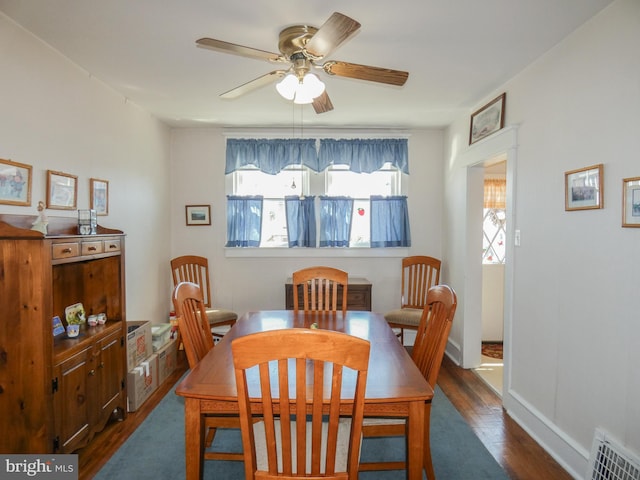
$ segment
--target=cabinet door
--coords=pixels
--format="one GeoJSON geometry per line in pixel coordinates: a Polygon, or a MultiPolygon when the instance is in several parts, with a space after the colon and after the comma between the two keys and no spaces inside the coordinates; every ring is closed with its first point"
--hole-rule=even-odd
{"type": "Polygon", "coordinates": [[[96,367],[98,384],[98,405],[95,406],[99,416],[96,423],[101,427],[107,421],[114,410],[119,407],[123,409],[124,405],[124,401],[123,397],[124,393],[124,344],[122,340],[122,333],[117,331],[98,342],[99,355],[96,367]]]}
{"type": "Polygon", "coordinates": [[[72,452],[86,443],[90,433],[90,416],[91,408],[90,393],[94,388],[89,380],[93,365],[92,348],[87,348],[62,362],[54,367],[54,377],[57,381],[58,390],[54,394],[55,422],[59,448],[62,453],[72,452]]]}

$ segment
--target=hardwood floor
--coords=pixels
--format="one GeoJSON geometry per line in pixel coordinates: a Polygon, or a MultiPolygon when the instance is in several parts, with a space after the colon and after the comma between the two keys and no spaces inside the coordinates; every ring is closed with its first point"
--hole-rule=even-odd
{"type": "Polygon", "coordinates": [[[446,395],[511,479],[516,480],[569,480],[573,478],[508,415],[502,407],[500,398],[472,371],[460,368],[445,356],[438,378],[438,384],[446,395]]]}
{"type": "MultiPolygon", "coordinates": [[[[502,408],[500,398],[481,380],[472,371],[457,367],[452,361],[445,357],[440,373],[438,383],[440,387],[512,480],[572,480],[571,476],[566,472],[520,427],[510,418],[502,408]]],[[[169,380],[150,397],[138,411],[130,413],[126,421],[112,423],[94,438],[90,445],[79,451],[79,480],[90,480],[117,450],[126,439],[141,423],[187,369],[187,363],[183,352],[179,352],[178,363],[179,367],[169,380]]]]}
{"type": "MultiPolygon", "coordinates": [[[[142,405],[136,412],[130,412],[125,422],[112,422],[101,432],[97,434],[88,446],[78,451],[79,480],[91,480],[101,468],[143,421],[180,378],[188,368],[186,357],[184,351],[178,351],[178,368],[142,405]]],[[[123,480],[129,480],[123,476],[123,480]]]]}

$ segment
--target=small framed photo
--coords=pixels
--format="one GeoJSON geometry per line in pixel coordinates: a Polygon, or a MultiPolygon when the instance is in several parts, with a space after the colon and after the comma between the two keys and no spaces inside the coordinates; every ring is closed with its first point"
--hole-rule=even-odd
{"type": "Polygon", "coordinates": [[[51,209],[70,210],[75,210],[77,202],[77,176],[65,173],[47,170],[47,208],[51,209]]]}
{"type": "Polygon", "coordinates": [[[108,215],[108,193],[109,181],[93,178],[92,178],[90,180],[90,209],[95,210],[98,215],[108,215]]]}
{"type": "Polygon", "coordinates": [[[623,206],[622,213],[623,211],[622,227],[640,227],[640,177],[624,178],[623,181],[623,200],[622,198],[623,206]]]}
{"type": "Polygon", "coordinates": [[[186,226],[211,225],[210,210],[210,205],[186,205],[186,226]]]}
{"type": "Polygon", "coordinates": [[[8,160],[0,159],[0,204],[4,204],[24,206],[31,206],[32,166],[19,163],[8,160]]]}
{"type": "Polygon", "coordinates": [[[565,172],[565,211],[593,209],[603,209],[603,164],[599,164],[593,166],[565,172]]]}
{"type": "Polygon", "coordinates": [[[506,92],[491,101],[471,115],[470,130],[469,145],[470,145],[490,135],[504,127],[504,117],[506,98],[506,92]]]}

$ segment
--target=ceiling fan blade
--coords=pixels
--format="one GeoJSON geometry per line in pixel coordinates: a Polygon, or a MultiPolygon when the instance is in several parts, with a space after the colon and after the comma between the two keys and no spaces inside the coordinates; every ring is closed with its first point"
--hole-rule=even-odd
{"type": "Polygon", "coordinates": [[[326,91],[326,89],[322,94],[314,99],[313,100],[312,104],[315,111],[318,114],[324,113],[333,110],[333,105],[326,91]]]}
{"type": "Polygon", "coordinates": [[[228,99],[232,99],[266,85],[271,83],[278,79],[283,77],[287,74],[287,70],[276,70],[256,78],[244,84],[234,88],[220,95],[221,98],[228,99]]]}
{"type": "Polygon", "coordinates": [[[305,45],[305,51],[313,58],[323,58],[340,45],[359,29],[362,24],[338,12],[334,12],[329,19],[325,22],[305,45]]]}
{"type": "Polygon", "coordinates": [[[409,76],[408,72],[370,66],[356,64],[338,61],[329,61],[324,63],[322,67],[328,74],[388,84],[400,86],[404,85],[409,76]]]}
{"type": "Polygon", "coordinates": [[[285,61],[282,55],[257,49],[210,38],[201,38],[196,41],[196,44],[201,47],[212,49],[220,52],[233,54],[256,59],[277,62],[285,61]]]}

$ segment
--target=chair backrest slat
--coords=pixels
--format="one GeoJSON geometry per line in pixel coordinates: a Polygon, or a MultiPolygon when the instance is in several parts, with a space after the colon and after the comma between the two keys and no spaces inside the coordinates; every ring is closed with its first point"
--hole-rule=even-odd
{"type": "Polygon", "coordinates": [[[402,297],[401,308],[409,308],[422,309],[426,303],[427,295],[430,288],[435,285],[439,284],[441,261],[435,258],[427,256],[413,256],[403,258],[402,263],[402,272],[401,289],[402,297]]]}
{"type": "Polygon", "coordinates": [[[211,308],[211,293],[208,263],[208,258],[194,255],[186,255],[174,258],[170,262],[174,287],[183,282],[189,282],[194,283],[200,287],[202,293],[204,304],[206,308],[211,308]]]}
{"type": "Polygon", "coordinates": [[[339,332],[296,328],[256,333],[234,339],[231,345],[235,370],[245,461],[245,478],[254,478],[258,467],[254,426],[252,411],[260,412],[264,421],[267,468],[260,472],[260,478],[271,479],[283,474],[293,477],[304,477],[310,475],[331,479],[357,478],[366,382],[370,346],[368,341],[339,332]],[[354,396],[345,403],[351,406],[351,423],[346,468],[336,471],[337,453],[345,453],[337,448],[340,428],[340,406],[346,394],[354,396]],[[344,375],[355,375],[355,388],[353,392],[344,392],[342,387],[344,375]],[[259,407],[255,402],[259,396],[259,407]],[[273,398],[276,391],[278,398],[273,398]]]}
{"type": "Polygon", "coordinates": [[[436,383],[457,305],[457,298],[453,289],[447,285],[435,285],[428,290],[427,299],[423,312],[412,351],[412,358],[430,385],[435,388],[436,383]]]}
{"type": "Polygon", "coordinates": [[[293,283],[293,305],[295,311],[301,310],[306,311],[337,311],[339,307],[345,313],[347,309],[348,277],[347,272],[331,267],[316,266],[303,269],[294,272],[292,277],[293,283]],[[302,292],[303,304],[300,308],[299,302],[300,288],[302,292]],[[340,297],[340,306],[337,305],[340,297]]]}
{"type": "Polygon", "coordinates": [[[190,368],[193,368],[214,346],[214,341],[212,336],[200,287],[196,284],[191,282],[180,282],[174,289],[172,298],[178,321],[178,326],[190,368]]]}

